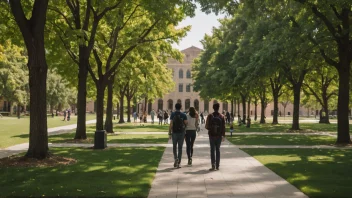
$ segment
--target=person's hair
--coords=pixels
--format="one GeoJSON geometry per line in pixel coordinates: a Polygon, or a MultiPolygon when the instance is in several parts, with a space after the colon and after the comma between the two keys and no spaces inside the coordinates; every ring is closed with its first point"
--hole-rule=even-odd
{"type": "Polygon", "coordinates": [[[213,107],[214,111],[218,111],[220,106],[219,103],[215,103],[214,105],[213,103],[213,107]]]}
{"type": "Polygon", "coordinates": [[[189,110],[189,114],[192,118],[196,118],[195,117],[197,113],[194,107],[190,107],[189,110]]]}
{"type": "Polygon", "coordinates": [[[175,109],[178,110],[180,110],[182,106],[180,103],[176,103],[175,105],[175,109]]]}

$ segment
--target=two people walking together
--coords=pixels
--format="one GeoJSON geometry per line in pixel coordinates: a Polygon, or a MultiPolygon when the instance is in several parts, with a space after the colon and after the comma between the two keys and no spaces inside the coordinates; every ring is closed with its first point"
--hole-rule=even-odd
{"type": "MultiPolygon", "coordinates": [[[[178,103],[175,106],[176,111],[171,114],[170,118],[169,135],[169,139],[173,138],[172,139],[173,144],[174,166],[176,168],[180,168],[181,161],[182,157],[182,152],[183,142],[186,141],[186,148],[188,160],[188,165],[192,165],[193,148],[197,133],[197,129],[199,124],[199,116],[194,107],[191,107],[187,115],[181,112],[182,105],[178,103]]],[[[208,131],[210,147],[211,165],[210,171],[219,170],[220,160],[220,146],[222,141],[224,141],[225,133],[225,120],[223,115],[218,112],[219,108],[219,104],[213,104],[214,113],[208,115],[205,127],[208,131]]]]}

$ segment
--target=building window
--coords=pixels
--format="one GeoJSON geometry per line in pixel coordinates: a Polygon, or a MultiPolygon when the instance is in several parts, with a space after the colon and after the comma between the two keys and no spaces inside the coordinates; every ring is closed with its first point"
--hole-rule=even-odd
{"type": "Polygon", "coordinates": [[[196,98],[194,101],[194,106],[197,112],[198,110],[199,112],[199,102],[196,98]]]}
{"type": "Polygon", "coordinates": [[[186,92],[191,92],[191,85],[189,84],[187,85],[186,86],[186,92]]]}
{"type": "Polygon", "coordinates": [[[223,104],[223,110],[228,111],[228,104],[229,103],[225,102],[223,104]]]}
{"type": "Polygon", "coordinates": [[[173,108],[173,101],[174,100],[170,99],[168,101],[168,110],[172,110],[173,108]]]}
{"type": "Polygon", "coordinates": [[[204,111],[209,112],[209,101],[205,100],[204,103],[204,111]]]}
{"type": "Polygon", "coordinates": [[[183,84],[181,84],[183,83],[179,84],[179,92],[183,92],[183,84]]]}
{"type": "Polygon", "coordinates": [[[190,79],[191,77],[191,71],[189,70],[187,70],[186,74],[186,78],[190,79]]]}
{"type": "Polygon", "coordinates": [[[179,71],[179,78],[182,79],[183,77],[183,70],[181,68],[179,71]]]}
{"type": "Polygon", "coordinates": [[[182,102],[179,98],[177,101],[178,104],[182,104],[182,102]]]}
{"type": "Polygon", "coordinates": [[[163,101],[164,100],[160,99],[158,101],[158,108],[159,110],[163,110],[163,101]]]}
{"type": "Polygon", "coordinates": [[[190,107],[190,99],[186,99],[185,102],[185,110],[187,110],[188,111],[190,107]]]}

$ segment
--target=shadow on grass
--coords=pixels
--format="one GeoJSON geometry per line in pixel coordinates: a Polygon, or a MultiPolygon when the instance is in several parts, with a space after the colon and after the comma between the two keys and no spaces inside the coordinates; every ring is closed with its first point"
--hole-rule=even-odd
{"type": "Polygon", "coordinates": [[[328,149],[330,150],[318,149],[241,149],[254,157],[274,172],[288,181],[310,197],[312,198],[317,197],[350,197],[350,185],[352,182],[352,151],[350,150],[328,149]]]}
{"type": "Polygon", "coordinates": [[[41,168],[17,168],[13,167],[9,168],[0,168],[0,174],[1,178],[0,185],[0,197],[16,196],[23,197],[33,196],[37,197],[42,196],[47,196],[51,197],[55,196],[86,197],[84,196],[95,197],[101,196],[112,197],[147,197],[153,179],[159,162],[165,148],[157,147],[152,148],[113,148],[102,150],[83,149],[73,148],[51,148],[52,152],[57,155],[77,159],[77,163],[73,165],[41,168]]]}
{"type": "MultiPolygon", "coordinates": [[[[148,144],[152,143],[159,144],[163,144],[168,142],[168,136],[167,134],[155,135],[142,135],[144,134],[138,135],[140,134],[136,135],[123,134],[119,135],[113,134],[115,135],[108,135],[107,138],[107,143],[129,143],[148,144]]],[[[74,137],[74,133],[68,133],[64,134],[60,134],[58,135],[49,136],[49,142],[54,143],[94,143],[94,133],[87,133],[87,140],[77,141],[73,139],[74,137]]]]}
{"type": "Polygon", "coordinates": [[[236,145],[334,145],[336,141],[336,137],[326,136],[321,136],[289,135],[245,135],[247,136],[241,135],[235,135],[231,136],[227,136],[226,138],[232,143],[236,145]]]}

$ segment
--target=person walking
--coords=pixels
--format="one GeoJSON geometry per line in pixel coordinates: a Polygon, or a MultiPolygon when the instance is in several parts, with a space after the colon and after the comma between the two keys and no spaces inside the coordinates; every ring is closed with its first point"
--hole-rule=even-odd
{"type": "Polygon", "coordinates": [[[180,110],[182,106],[181,104],[177,103],[175,105],[176,111],[172,113],[170,118],[169,133],[169,139],[173,138],[172,139],[173,145],[174,165],[175,168],[180,168],[180,165],[182,157],[182,148],[184,140],[185,134],[185,129],[188,123],[187,119],[187,115],[181,112],[180,110]]]}
{"type": "Polygon", "coordinates": [[[219,111],[219,103],[215,103],[213,106],[214,111],[213,113],[208,115],[207,118],[205,127],[208,131],[210,147],[211,165],[211,169],[210,167],[209,171],[219,170],[220,162],[220,150],[221,142],[224,141],[225,137],[225,121],[224,117],[221,113],[217,112],[219,111]]]}
{"type": "Polygon", "coordinates": [[[200,115],[201,119],[201,124],[204,124],[204,118],[203,111],[200,115]]]}
{"type": "Polygon", "coordinates": [[[158,117],[159,121],[159,125],[162,125],[163,119],[163,114],[161,110],[159,110],[158,117]]]}
{"type": "Polygon", "coordinates": [[[166,110],[165,112],[164,110],[164,125],[167,124],[168,124],[168,121],[169,115],[166,110]]]}
{"type": "Polygon", "coordinates": [[[192,165],[193,147],[196,137],[196,131],[198,127],[199,123],[199,117],[194,107],[190,107],[189,109],[189,113],[187,115],[187,121],[188,123],[186,127],[185,142],[186,140],[186,149],[188,160],[188,165],[192,165]]]}
{"type": "Polygon", "coordinates": [[[154,124],[154,119],[155,113],[154,109],[150,112],[151,120],[152,124],[154,124]]]}
{"type": "Polygon", "coordinates": [[[135,122],[136,124],[137,118],[138,117],[136,112],[133,112],[134,123],[135,122]]]}

